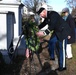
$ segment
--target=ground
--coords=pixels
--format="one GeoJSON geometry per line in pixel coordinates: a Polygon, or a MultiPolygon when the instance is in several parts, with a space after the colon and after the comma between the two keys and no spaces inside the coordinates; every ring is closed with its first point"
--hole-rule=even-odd
{"type": "MultiPolygon", "coordinates": [[[[48,48],[44,48],[40,54],[39,55],[42,65],[43,66],[41,66],[37,56],[34,52],[33,56],[33,60],[31,55],[31,59],[24,58],[26,57],[24,56],[17,56],[14,61],[14,62],[9,65],[8,65],[4,63],[1,63],[4,61],[0,62],[0,75],[46,75],[46,73],[50,73],[49,72],[51,73],[47,75],[75,75],[76,75],[76,43],[74,43],[73,45],[72,43],[73,58],[69,60],[70,59],[66,59],[67,70],[63,71],[59,72],[61,71],[54,71],[54,69],[58,67],[57,55],[55,61],[53,61],[49,59],[48,48]],[[44,65],[45,63],[45,67],[44,65]],[[48,69],[47,67],[48,65],[48,69]],[[41,74],[40,72],[41,70],[41,74]]],[[[45,42],[43,45],[43,48],[46,44],[45,42]]]]}

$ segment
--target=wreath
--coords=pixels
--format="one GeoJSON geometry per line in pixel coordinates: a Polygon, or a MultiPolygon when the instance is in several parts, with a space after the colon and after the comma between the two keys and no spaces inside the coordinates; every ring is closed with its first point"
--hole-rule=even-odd
{"type": "Polygon", "coordinates": [[[39,37],[37,37],[36,32],[38,32],[38,27],[36,23],[30,20],[29,20],[25,22],[23,26],[23,32],[25,37],[26,45],[28,49],[34,52],[40,52],[40,50],[41,46],[39,37]]]}

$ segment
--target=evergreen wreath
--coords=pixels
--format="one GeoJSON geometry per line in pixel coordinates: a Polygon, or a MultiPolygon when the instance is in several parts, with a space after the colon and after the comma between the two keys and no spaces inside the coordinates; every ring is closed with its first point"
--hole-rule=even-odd
{"type": "Polygon", "coordinates": [[[23,26],[23,33],[25,37],[26,45],[28,49],[34,52],[39,52],[40,54],[41,50],[40,47],[41,49],[40,39],[37,37],[36,32],[38,31],[38,27],[36,23],[30,20],[29,20],[25,22],[23,26]]]}

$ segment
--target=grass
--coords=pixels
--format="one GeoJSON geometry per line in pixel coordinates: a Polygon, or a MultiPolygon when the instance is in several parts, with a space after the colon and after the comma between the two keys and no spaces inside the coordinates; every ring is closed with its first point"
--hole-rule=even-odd
{"type": "Polygon", "coordinates": [[[58,75],[76,75],[76,43],[74,43],[73,45],[72,43],[72,48],[73,58],[71,59],[66,59],[67,70],[60,72],[58,72],[58,75]]]}
{"type": "MultiPolygon", "coordinates": [[[[1,65],[0,68],[0,73],[1,71],[0,75],[30,75],[26,73],[27,70],[26,65],[27,67],[26,62],[26,61],[25,57],[21,56],[19,56],[15,59],[15,63],[11,64],[12,65],[8,65],[4,64],[6,65],[1,65]]],[[[67,70],[61,72],[57,71],[57,75],[76,75],[76,43],[74,43],[73,45],[72,43],[72,48],[73,58],[69,60],[70,59],[66,59],[67,70]]],[[[47,50],[43,50],[43,54],[42,52],[41,57],[42,63],[46,61],[43,59],[48,58],[48,54],[47,50]]],[[[38,70],[39,69],[40,69],[38,61],[36,57],[35,55],[34,59],[35,58],[34,62],[35,60],[35,64],[38,70]]],[[[49,75],[54,75],[52,73],[49,75]]],[[[49,59],[48,61],[50,62],[49,59]]],[[[31,67],[33,68],[34,66],[31,67]]],[[[28,64],[28,66],[29,66],[29,65],[28,64]]],[[[33,75],[34,75],[34,74],[33,73],[33,75]]],[[[32,70],[33,70],[33,69],[32,69],[32,70]]]]}
{"type": "Polygon", "coordinates": [[[76,43],[74,43],[73,45],[72,43],[73,55],[73,59],[75,59],[76,61],[76,43]]]}

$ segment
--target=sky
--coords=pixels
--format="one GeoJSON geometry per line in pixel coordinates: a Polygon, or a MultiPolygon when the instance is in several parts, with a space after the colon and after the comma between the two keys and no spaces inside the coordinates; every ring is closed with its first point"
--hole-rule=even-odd
{"type": "MultiPolygon", "coordinates": [[[[65,0],[48,0],[48,5],[52,6],[54,8],[52,9],[58,12],[62,11],[63,8],[68,7],[67,2],[66,4],[65,0]]],[[[70,11],[71,13],[71,10],[70,11]]]]}

